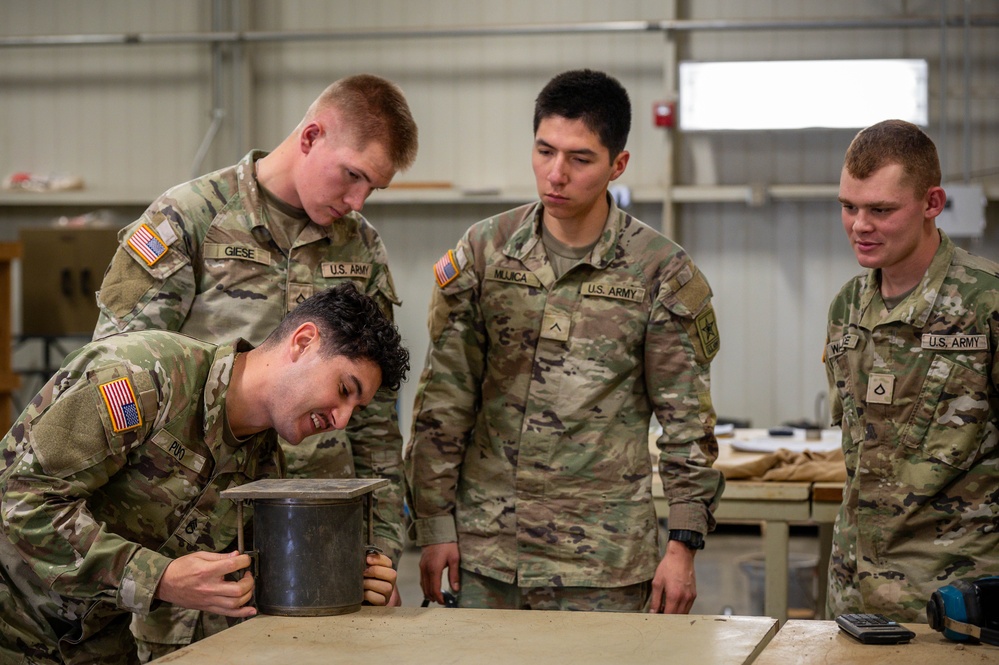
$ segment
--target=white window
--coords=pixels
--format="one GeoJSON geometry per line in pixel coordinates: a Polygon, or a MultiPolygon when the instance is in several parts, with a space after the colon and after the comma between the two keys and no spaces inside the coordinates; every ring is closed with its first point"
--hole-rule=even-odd
{"type": "Polygon", "coordinates": [[[928,69],[926,60],[885,60],[758,61],[750,62],[683,62],[679,69],[679,126],[681,130],[753,130],[827,128],[862,128],[886,119],[902,119],[921,126],[928,125],[928,69]]]}

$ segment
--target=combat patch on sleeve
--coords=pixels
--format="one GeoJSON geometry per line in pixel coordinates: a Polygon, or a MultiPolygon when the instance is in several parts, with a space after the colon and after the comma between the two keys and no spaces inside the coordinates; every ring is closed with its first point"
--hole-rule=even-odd
{"type": "Polygon", "coordinates": [[[461,270],[453,250],[449,250],[434,266],[434,273],[438,286],[442,288],[453,281],[460,274],[461,270]]]}
{"type": "Polygon", "coordinates": [[[713,308],[709,306],[702,311],[695,319],[695,324],[704,354],[708,361],[713,359],[720,347],[720,338],[716,322],[715,314],[713,308]]]}
{"type": "Polygon", "coordinates": [[[114,434],[138,428],[142,426],[142,420],[134,390],[128,377],[122,377],[99,385],[99,390],[109,414],[114,434]]]}
{"type": "Polygon", "coordinates": [[[167,253],[168,249],[167,243],[147,224],[140,224],[127,240],[127,244],[150,266],[154,265],[158,261],[167,253]]]}

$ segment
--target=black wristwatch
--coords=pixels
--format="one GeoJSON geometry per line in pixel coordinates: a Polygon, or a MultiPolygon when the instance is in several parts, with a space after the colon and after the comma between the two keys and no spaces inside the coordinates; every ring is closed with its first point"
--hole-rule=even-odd
{"type": "Polygon", "coordinates": [[[704,539],[702,534],[693,530],[679,529],[672,529],[668,531],[668,540],[677,541],[683,544],[691,550],[699,550],[704,548],[704,539]]]}

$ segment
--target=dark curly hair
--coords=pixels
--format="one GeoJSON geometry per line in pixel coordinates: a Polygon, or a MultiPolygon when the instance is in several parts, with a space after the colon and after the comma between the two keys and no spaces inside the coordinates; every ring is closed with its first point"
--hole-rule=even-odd
{"type": "Polygon", "coordinates": [[[379,365],[382,376],[382,388],[398,390],[409,369],[409,351],[402,346],[401,337],[396,327],[385,315],[373,299],[359,291],[353,283],[347,283],[325,290],[310,297],[289,313],[260,347],[269,347],[284,339],[303,323],[312,322],[318,327],[322,342],[321,351],[324,357],[343,356],[352,360],[367,359],[379,365]]]}

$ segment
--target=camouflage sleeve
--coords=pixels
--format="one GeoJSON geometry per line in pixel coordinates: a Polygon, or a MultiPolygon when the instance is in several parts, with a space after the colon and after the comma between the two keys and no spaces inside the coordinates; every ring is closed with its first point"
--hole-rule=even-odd
{"type": "MultiPolygon", "coordinates": [[[[387,478],[390,484],[374,493],[374,544],[397,564],[402,553],[403,541],[403,499],[402,440],[397,411],[397,391],[378,390],[372,403],[352,417],[347,427],[347,434],[350,444],[357,478],[387,478]]],[[[387,266],[383,264],[373,277],[377,292],[371,293],[388,317],[393,320],[392,306],[398,302],[387,266]]]]}
{"type": "Polygon", "coordinates": [[[646,381],[656,415],[664,431],[656,443],[660,451],[659,470],[670,509],[669,528],[691,530],[706,534],[716,526],[713,514],[725,485],[722,473],[711,467],[718,455],[718,445],[714,435],[715,416],[710,393],[710,362],[720,346],[714,311],[710,302],[711,291],[704,276],[689,262],[680,271],[678,275],[663,284],[653,307],[646,335],[646,381]]]}
{"type": "Polygon", "coordinates": [[[842,300],[842,291],[832,302],[829,309],[826,345],[822,357],[826,372],[828,387],[828,396],[830,412],[830,426],[835,427],[842,427],[843,409],[841,394],[836,382],[832,366],[829,361],[829,345],[832,341],[841,339],[845,323],[842,319],[840,304],[842,300]]]}
{"type": "MultiPolygon", "coordinates": [[[[999,394],[999,321],[995,315],[988,317],[990,330],[991,356],[992,365],[988,370],[990,374],[993,394],[999,394]]],[[[998,429],[999,423],[996,423],[998,429]]]]}
{"type": "Polygon", "coordinates": [[[138,219],[119,233],[119,246],[106,272],[98,295],[99,316],[93,338],[97,340],[123,331],[151,329],[179,330],[187,317],[195,295],[196,281],[192,259],[192,249],[198,243],[187,234],[174,207],[156,202],[138,219]]]}
{"type": "Polygon", "coordinates": [[[4,475],[0,495],[3,530],[24,561],[53,592],[70,598],[105,600],[132,612],[149,612],[160,579],[171,559],[143,547],[107,530],[89,511],[86,500],[108,482],[128,460],[123,450],[116,453],[111,449],[122,443],[105,437],[95,385],[83,381],[77,390],[65,394],[27,427],[20,423],[17,432],[11,430],[21,453],[4,475]]]}
{"type": "MultiPolygon", "coordinates": [[[[478,306],[477,278],[474,269],[459,264],[460,273],[444,287],[434,286],[429,315],[430,347],[415,399],[412,432],[405,462],[411,510],[414,514],[417,545],[457,541],[454,519],[455,496],[463,456],[473,431],[480,394],[486,339],[482,318],[478,306]]],[[[460,256],[473,257],[468,240],[464,238],[454,253],[460,256]]]]}

